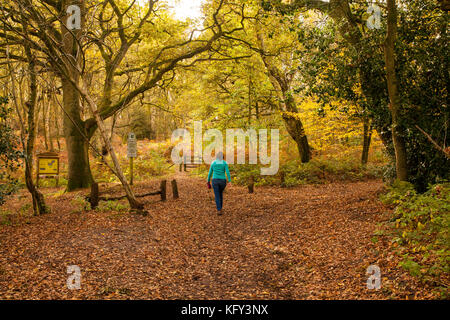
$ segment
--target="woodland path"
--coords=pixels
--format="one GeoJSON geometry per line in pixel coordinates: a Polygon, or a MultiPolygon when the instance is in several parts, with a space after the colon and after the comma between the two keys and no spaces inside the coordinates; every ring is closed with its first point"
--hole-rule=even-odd
{"type": "MultiPolygon", "coordinates": [[[[228,187],[225,196],[225,215],[217,216],[211,194],[202,179],[177,174],[180,200],[172,200],[170,192],[166,203],[158,202],[156,197],[147,198],[146,207],[150,214],[146,217],[126,212],[76,212],[72,193],[47,199],[54,211],[49,215],[29,218],[23,223],[0,225],[0,298],[45,299],[376,299],[420,297],[420,290],[412,279],[397,269],[394,256],[383,253],[384,240],[374,244],[371,240],[377,224],[389,210],[378,201],[378,194],[383,189],[380,181],[333,183],[325,185],[311,185],[288,189],[269,187],[257,188],[255,194],[248,194],[246,188],[235,186],[228,187]],[[383,290],[375,291],[366,289],[366,268],[372,264],[379,264],[383,274],[383,290]],[[68,290],[66,286],[68,265],[77,265],[81,268],[82,280],[81,290],[68,290]]],[[[157,180],[134,187],[137,191],[157,189],[157,180]]],[[[13,210],[19,210],[17,199],[7,204],[13,210]]],[[[120,188],[113,187],[110,194],[120,188]]]]}

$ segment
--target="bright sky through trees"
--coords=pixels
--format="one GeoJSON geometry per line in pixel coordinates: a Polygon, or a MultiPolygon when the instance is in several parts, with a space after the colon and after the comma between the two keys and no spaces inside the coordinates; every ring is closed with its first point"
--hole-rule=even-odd
{"type": "MultiPolygon", "coordinates": [[[[202,17],[201,7],[204,1],[205,0],[165,0],[161,2],[163,2],[168,5],[168,7],[174,14],[175,18],[181,20],[185,20],[189,18],[193,19],[197,19],[202,17]]],[[[138,0],[141,5],[145,5],[149,0],[138,0]]]]}
{"type": "Polygon", "coordinates": [[[202,14],[201,10],[201,6],[204,0],[167,0],[169,6],[174,12],[176,18],[182,20],[189,18],[194,19],[200,18],[202,14]]]}

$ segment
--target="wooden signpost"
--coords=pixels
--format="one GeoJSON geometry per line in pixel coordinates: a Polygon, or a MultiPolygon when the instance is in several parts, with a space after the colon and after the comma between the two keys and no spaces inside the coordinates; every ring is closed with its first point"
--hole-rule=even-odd
{"type": "Polygon", "coordinates": [[[133,161],[137,156],[137,142],[136,137],[134,133],[129,133],[128,137],[127,148],[127,156],[130,160],[130,185],[133,185],[133,177],[134,179],[133,170],[133,161]]]}
{"type": "Polygon", "coordinates": [[[41,176],[47,177],[50,176],[54,176],[56,181],[56,187],[58,187],[59,181],[59,173],[60,169],[59,164],[59,154],[51,152],[47,152],[45,153],[41,153],[37,155],[37,167],[36,186],[39,187],[39,180],[41,176]]]}

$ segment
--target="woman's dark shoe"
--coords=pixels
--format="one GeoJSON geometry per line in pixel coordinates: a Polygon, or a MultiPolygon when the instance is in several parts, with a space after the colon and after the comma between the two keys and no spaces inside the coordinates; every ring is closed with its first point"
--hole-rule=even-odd
{"type": "Polygon", "coordinates": [[[218,213],[219,216],[223,215],[223,214],[222,210],[219,210],[218,213]]]}

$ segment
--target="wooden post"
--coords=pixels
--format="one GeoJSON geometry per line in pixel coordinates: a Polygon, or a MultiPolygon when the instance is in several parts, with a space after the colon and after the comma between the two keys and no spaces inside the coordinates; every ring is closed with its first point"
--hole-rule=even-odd
{"type": "Polygon", "coordinates": [[[39,186],[39,176],[40,178],[39,173],[39,158],[37,158],[36,161],[36,187],[38,190],[39,186]]]}
{"type": "Polygon", "coordinates": [[[254,177],[252,176],[250,176],[249,180],[248,189],[250,194],[254,193],[254,177]]]}
{"type": "Polygon", "coordinates": [[[98,183],[94,182],[93,184],[92,182],[91,189],[90,199],[91,209],[93,210],[98,207],[99,199],[99,187],[98,183]]]}
{"type": "Polygon", "coordinates": [[[284,171],[280,171],[280,184],[283,188],[285,185],[285,173],[284,171]]]}
{"type": "Polygon", "coordinates": [[[171,183],[172,185],[172,189],[173,199],[178,199],[179,197],[178,189],[177,184],[177,182],[174,178],[174,181],[173,179],[171,183]]]}
{"type": "MultiPolygon", "coordinates": [[[[58,159],[57,163],[58,161],[58,166],[56,178],[56,187],[59,187],[59,183],[60,167],[60,162],[58,159]]],[[[36,169],[39,170],[39,168],[36,169]]]]}
{"type": "Polygon", "coordinates": [[[134,158],[132,156],[130,159],[130,184],[132,187],[134,178],[133,171],[133,162],[134,158]]]}
{"type": "Polygon", "coordinates": [[[162,180],[160,186],[161,197],[161,201],[166,201],[167,187],[167,182],[166,180],[162,180]]]}

